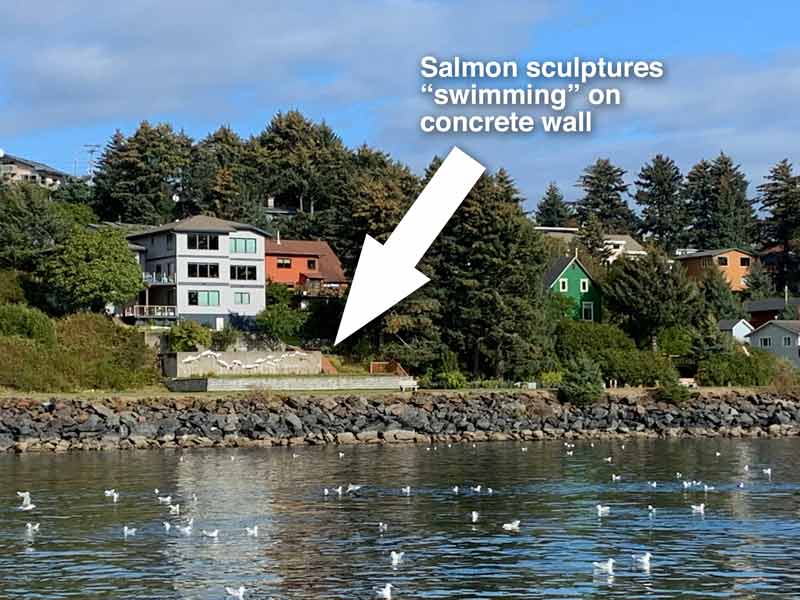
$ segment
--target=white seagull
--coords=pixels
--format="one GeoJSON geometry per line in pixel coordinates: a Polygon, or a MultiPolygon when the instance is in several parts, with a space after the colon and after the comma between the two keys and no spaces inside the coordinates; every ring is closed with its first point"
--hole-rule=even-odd
{"type": "Polygon", "coordinates": [[[502,528],[506,531],[519,531],[520,524],[520,520],[513,520],[512,522],[503,524],[502,528]]]}
{"type": "Polygon", "coordinates": [[[355,485],[351,483],[350,483],[347,488],[345,493],[354,493],[359,491],[362,487],[361,485],[355,485]]]}
{"type": "Polygon", "coordinates": [[[243,600],[246,589],[244,586],[239,586],[239,588],[234,588],[226,587],[225,589],[227,594],[232,597],[238,600],[243,600]]]}
{"type": "Polygon", "coordinates": [[[40,527],[40,523],[27,523],[26,526],[26,530],[29,534],[31,533],[38,532],[40,527]]]}
{"type": "Polygon", "coordinates": [[[406,486],[401,488],[401,491],[404,495],[409,496],[411,492],[411,490],[410,486],[406,486]]]}
{"type": "Polygon", "coordinates": [[[123,535],[124,537],[133,536],[137,533],[135,528],[129,528],[128,526],[124,526],[123,529],[123,535]]]}
{"type": "Polygon", "coordinates": [[[104,496],[107,497],[112,497],[116,490],[114,489],[107,489],[109,490],[104,490],[104,496]]]}
{"type": "Polygon", "coordinates": [[[391,551],[390,555],[391,559],[392,566],[396,567],[402,562],[405,553],[401,552],[391,551]]]}
{"type": "Polygon", "coordinates": [[[201,534],[205,537],[216,539],[218,538],[218,529],[216,529],[211,531],[201,530],[201,534]]]}
{"type": "Polygon", "coordinates": [[[165,521],[163,524],[165,531],[165,532],[169,532],[171,528],[171,524],[170,523],[165,521]]]}
{"type": "Polygon", "coordinates": [[[705,511],[705,505],[706,504],[702,503],[698,505],[691,505],[691,509],[693,514],[697,514],[704,515],[705,511]]]}
{"type": "Polygon", "coordinates": [[[333,491],[337,492],[338,495],[341,496],[343,492],[343,488],[341,485],[336,488],[333,489],[333,491]]]}
{"type": "Polygon", "coordinates": [[[620,476],[622,475],[612,474],[612,482],[620,481],[622,477],[620,476]]]}
{"type": "Polygon", "coordinates": [[[380,534],[381,533],[386,532],[388,529],[388,524],[383,522],[379,522],[378,525],[378,529],[380,534]]]}
{"type": "Polygon", "coordinates": [[[470,513],[471,517],[471,521],[472,523],[476,523],[478,521],[479,517],[479,513],[477,511],[473,511],[470,513]]]}
{"type": "Polygon", "coordinates": [[[657,486],[657,482],[655,481],[651,481],[647,483],[652,488],[656,488],[657,486]]]}
{"type": "Polygon", "coordinates": [[[376,589],[376,597],[381,598],[385,600],[391,600],[392,596],[392,592],[391,591],[393,586],[391,583],[387,583],[383,588],[376,589]]]}
{"type": "Polygon", "coordinates": [[[180,504],[177,504],[173,505],[169,505],[169,510],[170,514],[174,514],[179,515],[180,513],[180,504]]]}
{"type": "Polygon", "coordinates": [[[604,458],[605,462],[610,463],[612,462],[612,457],[609,456],[609,457],[604,458]]]}
{"type": "Polygon", "coordinates": [[[635,565],[645,571],[650,571],[650,564],[652,554],[648,551],[641,555],[632,554],[632,558],[635,565]]]}
{"type": "Polygon", "coordinates": [[[457,485],[453,487],[452,490],[453,493],[458,494],[459,492],[459,486],[457,485]]]}
{"type": "Polygon", "coordinates": [[[31,493],[28,491],[21,492],[17,490],[17,496],[22,499],[22,503],[18,509],[24,511],[29,511],[34,509],[35,507],[31,500],[31,493]]]}
{"type": "Polygon", "coordinates": [[[474,486],[471,488],[473,492],[480,493],[482,488],[483,487],[479,484],[480,485],[474,486]]]}
{"type": "Polygon", "coordinates": [[[157,499],[160,504],[171,504],[172,500],[171,496],[160,497],[160,495],[157,499]]]}
{"type": "Polygon", "coordinates": [[[119,493],[115,492],[111,495],[112,501],[112,502],[116,504],[118,502],[119,498],[119,493]]]}
{"type": "Polygon", "coordinates": [[[594,562],[592,563],[594,571],[601,573],[605,573],[611,575],[615,574],[614,573],[613,567],[615,560],[610,558],[605,561],[599,562],[594,562]]]}
{"type": "Polygon", "coordinates": [[[259,528],[258,525],[256,525],[252,527],[245,527],[247,535],[253,537],[258,537],[258,532],[259,528]]]}
{"type": "Polygon", "coordinates": [[[607,516],[610,512],[610,506],[604,506],[600,504],[596,504],[596,509],[598,517],[607,516]]]}
{"type": "Polygon", "coordinates": [[[762,473],[765,475],[767,475],[771,480],[772,472],[772,468],[770,467],[771,468],[766,468],[762,469],[762,473]]]}

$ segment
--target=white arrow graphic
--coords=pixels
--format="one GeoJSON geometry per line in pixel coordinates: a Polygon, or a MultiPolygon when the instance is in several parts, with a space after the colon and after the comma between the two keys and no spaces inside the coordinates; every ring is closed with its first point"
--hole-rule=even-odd
{"type": "Polygon", "coordinates": [[[454,147],[383,246],[370,236],[366,235],[335,341],[336,345],[427,283],[429,279],[415,268],[418,263],[457,209],[486,168],[458,148],[454,147]]]}

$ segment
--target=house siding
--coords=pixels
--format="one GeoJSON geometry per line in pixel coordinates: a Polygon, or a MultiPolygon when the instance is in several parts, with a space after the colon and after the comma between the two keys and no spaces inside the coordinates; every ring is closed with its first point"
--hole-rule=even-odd
{"type": "Polygon", "coordinates": [[[796,368],[800,368],[800,335],[793,333],[782,327],[773,324],[769,324],[749,336],[750,343],[752,347],[766,350],[772,354],[785,359],[792,363],[796,368]],[[771,347],[762,347],[762,340],[766,338],[771,338],[771,347]],[[784,346],[783,341],[784,336],[791,338],[791,346],[784,346]]]}
{"type": "Polygon", "coordinates": [[[597,322],[601,321],[602,316],[601,295],[598,286],[593,282],[589,276],[576,262],[572,262],[554,282],[551,286],[551,290],[560,295],[568,297],[573,300],[574,305],[573,318],[577,320],[583,320],[583,303],[591,303],[593,307],[593,320],[597,322]],[[581,280],[588,280],[588,292],[581,292],[581,280]],[[567,281],[567,292],[562,292],[560,283],[562,279],[567,281]]]}
{"type": "Polygon", "coordinates": [[[685,268],[689,277],[696,280],[700,278],[705,268],[713,265],[721,272],[728,282],[732,290],[738,292],[747,289],[746,278],[750,271],[750,266],[741,266],[741,258],[749,258],[751,266],[756,258],[738,250],[730,250],[713,256],[693,257],[689,255],[679,261],[685,268]],[[719,265],[720,256],[727,261],[727,265],[719,265]]]}

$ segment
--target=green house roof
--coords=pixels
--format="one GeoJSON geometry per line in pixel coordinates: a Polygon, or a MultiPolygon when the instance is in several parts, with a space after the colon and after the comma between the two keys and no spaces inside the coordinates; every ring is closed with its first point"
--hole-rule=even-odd
{"type": "Polygon", "coordinates": [[[589,272],[575,255],[571,257],[560,257],[551,263],[544,275],[544,282],[547,288],[550,288],[569,267],[574,263],[581,269],[592,282],[594,285],[595,283],[589,272]]]}

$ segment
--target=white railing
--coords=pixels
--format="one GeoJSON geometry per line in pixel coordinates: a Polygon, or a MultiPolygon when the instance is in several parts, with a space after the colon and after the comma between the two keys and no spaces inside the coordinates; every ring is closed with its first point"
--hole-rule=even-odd
{"type": "Polygon", "coordinates": [[[162,272],[160,273],[143,272],[142,274],[143,282],[151,284],[175,284],[175,274],[170,274],[162,272]]]}
{"type": "Polygon", "coordinates": [[[140,318],[177,318],[177,307],[169,305],[133,305],[125,308],[122,316],[140,318]]]}

